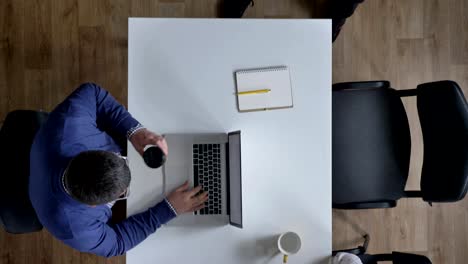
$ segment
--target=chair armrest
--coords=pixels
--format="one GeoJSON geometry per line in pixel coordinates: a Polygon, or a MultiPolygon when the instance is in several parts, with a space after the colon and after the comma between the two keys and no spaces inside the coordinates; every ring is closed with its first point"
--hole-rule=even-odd
{"type": "Polygon", "coordinates": [[[357,256],[365,254],[365,251],[363,247],[362,246],[358,246],[360,247],[350,249],[346,249],[340,250],[332,251],[332,256],[336,256],[339,253],[349,253],[357,256]]]}
{"type": "MultiPolygon", "coordinates": [[[[423,255],[411,254],[412,253],[395,252],[394,250],[390,256],[394,264],[416,263],[421,264],[432,264],[431,260],[427,257],[423,255]]],[[[383,259],[378,261],[388,261],[388,257],[387,259],[383,259]]],[[[387,255],[389,254],[384,254],[387,255]]]]}
{"type": "Polygon", "coordinates": [[[391,208],[396,207],[397,203],[396,201],[392,200],[388,200],[386,201],[365,202],[355,203],[338,204],[334,203],[332,204],[332,208],[337,209],[374,209],[387,208],[391,208]]]}

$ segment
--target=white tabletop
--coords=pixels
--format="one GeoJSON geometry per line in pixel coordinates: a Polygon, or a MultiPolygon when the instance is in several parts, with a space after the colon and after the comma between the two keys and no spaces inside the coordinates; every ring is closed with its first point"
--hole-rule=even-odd
{"type": "MultiPolygon", "coordinates": [[[[127,253],[127,264],[164,263],[236,263],[281,263],[281,256],[270,246],[271,240],[284,231],[295,231],[302,237],[302,247],[298,254],[290,257],[288,263],[327,263],[331,252],[332,223],[331,216],[331,20],[263,20],[175,19],[131,18],[129,22],[128,102],[129,110],[143,125],[158,133],[184,132],[189,133],[242,131],[242,157],[243,229],[230,226],[216,227],[163,227],[127,253]],[[234,70],[287,64],[291,73],[294,107],[289,109],[242,113],[237,110],[235,93],[234,70]]],[[[129,146],[129,160],[132,173],[131,192],[128,202],[128,215],[147,209],[163,198],[161,171],[148,169],[133,148],[129,146]]]]}

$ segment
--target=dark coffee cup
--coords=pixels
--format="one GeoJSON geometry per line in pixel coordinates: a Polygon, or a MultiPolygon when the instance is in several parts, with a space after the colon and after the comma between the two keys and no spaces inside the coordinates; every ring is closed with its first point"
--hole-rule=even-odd
{"type": "Polygon", "coordinates": [[[147,145],[144,149],[143,158],[147,166],[151,168],[155,168],[155,169],[160,167],[164,164],[166,160],[166,156],[162,150],[158,146],[154,145],[147,145]]]}

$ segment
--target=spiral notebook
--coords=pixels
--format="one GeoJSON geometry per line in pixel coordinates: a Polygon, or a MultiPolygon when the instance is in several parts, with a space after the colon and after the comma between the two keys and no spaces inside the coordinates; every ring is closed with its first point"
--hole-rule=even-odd
{"type": "Polygon", "coordinates": [[[292,88],[291,89],[290,73],[287,66],[276,66],[274,67],[262,68],[246,70],[242,70],[235,72],[237,89],[238,107],[240,112],[262,110],[276,109],[293,107],[292,88]]]}

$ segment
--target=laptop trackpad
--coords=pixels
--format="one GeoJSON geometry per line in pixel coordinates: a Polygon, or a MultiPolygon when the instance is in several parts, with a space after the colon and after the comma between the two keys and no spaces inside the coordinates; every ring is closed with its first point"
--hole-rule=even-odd
{"type": "MultiPolygon", "coordinates": [[[[191,171],[189,166],[179,165],[167,165],[163,167],[163,175],[165,183],[164,190],[165,194],[167,195],[174,190],[180,186],[186,181],[190,178],[191,171]]],[[[193,185],[190,180],[189,184],[190,184],[191,187],[193,185]]]]}

